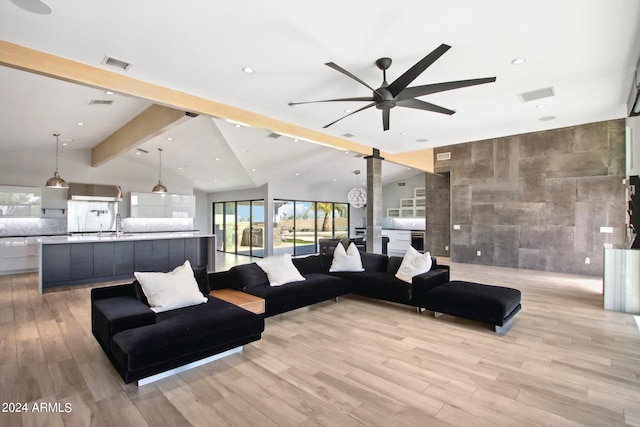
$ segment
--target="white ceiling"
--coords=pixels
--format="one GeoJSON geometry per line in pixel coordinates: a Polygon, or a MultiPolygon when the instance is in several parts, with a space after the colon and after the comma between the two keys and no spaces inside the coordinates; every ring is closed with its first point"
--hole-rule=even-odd
{"type": "MultiPolygon", "coordinates": [[[[52,10],[50,15],[33,14],[6,0],[0,3],[0,37],[7,41],[116,72],[121,72],[100,63],[106,55],[132,63],[126,75],[338,136],[350,132],[356,142],[393,153],[625,117],[627,99],[640,50],[640,3],[636,0],[544,0],[535,2],[454,0],[446,2],[421,0],[304,2],[299,0],[226,2],[199,0],[175,2],[109,0],[85,2],[45,0],[52,10]],[[372,95],[367,88],[322,64],[332,61],[378,88],[383,78],[373,62],[384,56],[394,59],[386,80],[390,82],[442,43],[453,46],[411,85],[496,76],[497,82],[425,96],[420,99],[455,110],[452,116],[400,108],[391,110],[391,130],[383,132],[380,111],[374,108],[355,114],[326,129],[321,128],[364,103],[324,103],[289,107],[288,102],[372,95]],[[523,103],[516,94],[552,86],[557,96],[523,103]],[[527,58],[521,66],[510,64],[517,57],[527,58]],[[241,72],[246,65],[256,70],[252,75],[241,72]]],[[[141,146],[151,155],[126,154],[150,165],[157,163],[155,151],[160,145],[166,150],[163,162],[166,167],[192,180],[196,189],[207,191],[252,187],[274,179],[295,179],[313,186],[334,178],[326,174],[328,163],[345,172],[364,167],[364,161],[342,152],[284,138],[267,138],[268,130],[236,128],[224,121],[200,116],[141,146]]],[[[67,148],[91,148],[150,105],[146,102],[0,67],[0,149],[40,149],[51,143],[54,130],[72,141],[67,148]],[[114,99],[113,106],[88,106],[89,99],[114,99]]],[[[396,180],[416,172],[396,165],[385,164],[385,180],[396,180]]]]}

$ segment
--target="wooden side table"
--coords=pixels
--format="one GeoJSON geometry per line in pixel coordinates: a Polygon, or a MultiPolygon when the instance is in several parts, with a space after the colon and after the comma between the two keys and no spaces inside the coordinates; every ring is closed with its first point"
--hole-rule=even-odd
{"type": "Polygon", "coordinates": [[[210,292],[210,296],[218,298],[243,308],[256,314],[263,314],[265,311],[265,302],[262,298],[246,293],[232,289],[226,289],[214,290],[210,292]]]}

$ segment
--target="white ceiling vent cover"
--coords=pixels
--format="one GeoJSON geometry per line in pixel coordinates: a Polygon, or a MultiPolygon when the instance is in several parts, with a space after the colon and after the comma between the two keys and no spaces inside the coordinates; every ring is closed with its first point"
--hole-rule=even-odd
{"type": "Polygon", "coordinates": [[[92,99],[89,103],[89,105],[104,105],[108,106],[112,105],[114,101],[112,100],[100,100],[92,99]]]}
{"type": "Polygon", "coordinates": [[[443,153],[438,153],[436,156],[436,160],[439,161],[443,161],[452,159],[451,158],[451,152],[441,152],[443,153]]]}
{"type": "Polygon", "coordinates": [[[102,62],[102,64],[117,68],[121,70],[126,71],[131,67],[131,64],[127,62],[120,60],[107,56],[105,56],[102,62]]]}
{"type": "Polygon", "coordinates": [[[549,87],[518,94],[518,97],[523,103],[545,98],[555,96],[555,91],[553,87],[549,87]]]}

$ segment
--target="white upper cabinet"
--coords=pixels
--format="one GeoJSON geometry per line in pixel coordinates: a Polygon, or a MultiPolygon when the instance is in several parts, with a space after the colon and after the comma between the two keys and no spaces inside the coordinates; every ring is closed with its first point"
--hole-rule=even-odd
{"type": "Polygon", "coordinates": [[[184,195],[165,193],[144,193],[130,192],[130,216],[133,218],[191,218],[195,217],[195,196],[191,195],[184,195]]]}
{"type": "Polygon", "coordinates": [[[39,217],[41,210],[41,189],[38,187],[28,187],[0,185],[0,217],[39,217]]]}

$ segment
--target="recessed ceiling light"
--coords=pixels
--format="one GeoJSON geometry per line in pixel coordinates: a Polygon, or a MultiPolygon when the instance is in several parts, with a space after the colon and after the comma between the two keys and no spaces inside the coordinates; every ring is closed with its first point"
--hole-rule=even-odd
{"type": "Polygon", "coordinates": [[[243,66],[242,71],[247,74],[251,74],[254,73],[254,69],[250,67],[244,67],[243,66]]]}
{"type": "Polygon", "coordinates": [[[105,94],[109,95],[113,95],[115,93],[112,91],[105,91],[105,94]]]}
{"type": "Polygon", "coordinates": [[[299,142],[299,140],[300,139],[296,138],[292,141],[297,142],[299,142]]]}
{"type": "Polygon", "coordinates": [[[295,176],[299,176],[299,173],[295,173],[295,176]]]}
{"type": "Polygon", "coordinates": [[[335,178],[333,178],[332,181],[335,182],[338,180],[335,178]]]}
{"type": "Polygon", "coordinates": [[[547,106],[544,104],[540,104],[536,105],[536,108],[541,109],[539,108],[544,108],[547,106]]]}
{"type": "Polygon", "coordinates": [[[349,154],[349,151],[344,151],[344,154],[349,154]]]}
{"type": "Polygon", "coordinates": [[[407,135],[407,132],[401,132],[400,135],[405,136],[403,135],[407,135]]]}
{"type": "Polygon", "coordinates": [[[169,141],[173,141],[173,138],[171,137],[167,137],[168,142],[169,141]]]}
{"type": "Polygon", "coordinates": [[[353,111],[350,109],[345,109],[344,112],[346,113],[350,113],[353,111]]]}
{"type": "Polygon", "coordinates": [[[256,172],[256,169],[254,168],[251,169],[252,172],[256,172]]]}
{"type": "Polygon", "coordinates": [[[519,65],[524,63],[527,60],[524,58],[516,58],[511,61],[511,64],[515,65],[519,65]]]}
{"type": "Polygon", "coordinates": [[[82,126],[86,123],[82,122],[77,122],[76,125],[81,126],[82,126]]]}
{"type": "Polygon", "coordinates": [[[240,128],[241,126],[241,125],[236,123],[235,125],[234,123],[234,127],[236,128],[240,128]]]}
{"type": "Polygon", "coordinates": [[[539,119],[539,121],[551,121],[556,119],[558,117],[554,116],[544,116],[539,119]]]}
{"type": "Polygon", "coordinates": [[[216,157],[215,160],[218,161],[221,159],[218,157],[216,157]]]}

